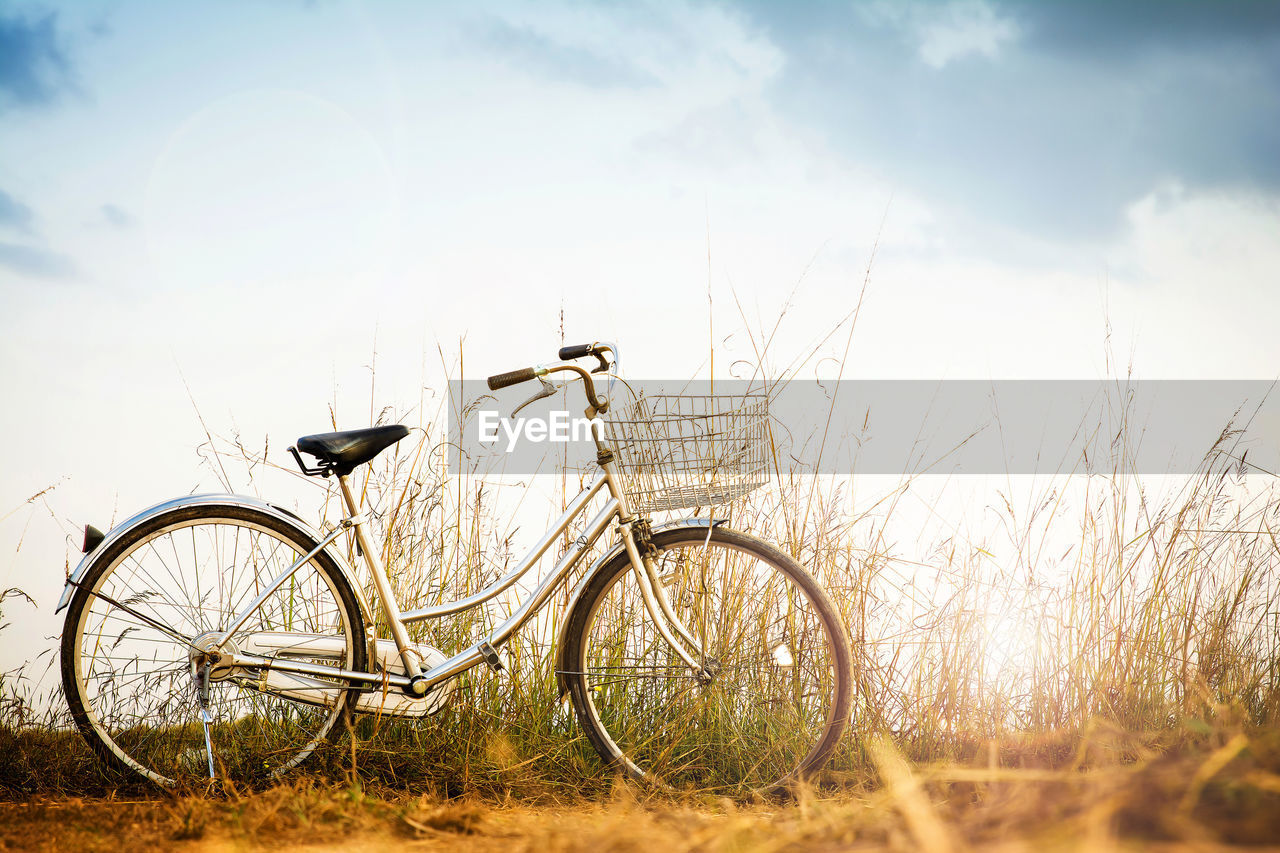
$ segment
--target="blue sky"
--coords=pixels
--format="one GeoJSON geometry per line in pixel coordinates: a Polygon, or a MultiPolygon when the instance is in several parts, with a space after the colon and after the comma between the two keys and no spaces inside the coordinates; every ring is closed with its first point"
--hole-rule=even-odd
{"type": "MultiPolygon", "coordinates": [[[[562,299],[572,320],[618,323],[622,291],[647,278],[646,293],[705,289],[706,265],[694,263],[711,235],[713,288],[729,282],[754,294],[782,293],[816,255],[815,303],[846,291],[885,218],[881,259],[885,280],[902,271],[933,301],[929,280],[960,279],[971,292],[1009,272],[1032,289],[1059,274],[1122,288],[1174,290],[1142,247],[1151,236],[1183,243],[1182,231],[1237,215],[1264,234],[1274,221],[1280,161],[1280,12],[1270,3],[1010,3],[960,2],[559,4],[289,3],[7,3],[0,18],[0,151],[0,291],[13,307],[37,310],[80,291],[149,303],[186,289],[182,306],[207,313],[239,289],[271,294],[275,312],[306,290],[327,294],[354,286],[397,308],[361,306],[356,335],[411,314],[446,339],[488,324],[506,341],[519,324],[482,316],[464,294],[501,291],[519,319],[555,317],[562,299]],[[615,291],[584,300],[584,286],[615,291]],[[606,302],[604,317],[578,305],[606,302]]],[[[985,344],[966,372],[1007,371],[1007,353],[985,344]]],[[[220,315],[238,339],[258,328],[220,315]]],[[[935,374],[941,365],[906,358],[914,373],[935,374]]],[[[1067,285],[1096,310],[1098,289],[1067,285]]]]}
{"type": "Polygon", "coordinates": [[[192,399],[212,429],[284,447],[299,435],[326,428],[332,406],[345,427],[369,422],[371,361],[378,350],[373,407],[410,408],[456,364],[461,339],[469,377],[549,359],[561,338],[619,340],[633,374],[706,375],[709,326],[724,374],[772,329],[775,365],[810,356],[816,371],[834,371],[843,343],[821,341],[853,305],[876,246],[869,288],[845,374],[868,378],[1095,378],[1116,371],[1166,378],[1271,378],[1280,366],[1273,319],[1280,314],[1280,5],[1266,2],[712,2],[598,3],[240,2],[13,2],[0,2],[0,435],[9,447],[0,494],[0,589],[26,577],[34,563],[53,567],[34,592],[49,604],[72,527],[211,484],[194,451],[204,439],[192,399]],[[56,482],[47,504],[23,501],[56,482]]]}

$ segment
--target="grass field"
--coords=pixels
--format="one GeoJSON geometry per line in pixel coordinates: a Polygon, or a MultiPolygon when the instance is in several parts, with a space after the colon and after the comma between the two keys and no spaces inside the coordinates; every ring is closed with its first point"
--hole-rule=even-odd
{"type": "MultiPolygon", "coordinates": [[[[1240,432],[1229,425],[1198,472],[1157,497],[1124,472],[1124,441],[1118,441],[1110,473],[1062,479],[1018,500],[1001,493],[992,528],[907,549],[890,532],[912,481],[867,502],[780,469],[773,485],[728,510],[733,525],[773,540],[821,579],[837,603],[854,642],[856,697],[851,729],[823,775],[789,799],[721,798],[696,791],[659,796],[611,778],[557,697],[548,644],[566,601],[557,598],[540,630],[517,636],[507,650],[508,671],[499,678],[481,669],[460,677],[455,703],[423,723],[363,720],[281,787],[164,794],[107,774],[68,725],[57,701],[44,712],[12,674],[0,686],[0,844],[17,849],[117,849],[123,841],[165,849],[378,847],[391,837],[429,849],[627,850],[954,849],[1218,849],[1225,845],[1280,844],[1280,498],[1271,479],[1254,479],[1231,451],[1240,432]]],[[[363,498],[379,521],[384,558],[404,607],[418,606],[472,590],[500,575],[511,560],[511,531],[494,516],[492,482],[447,473],[429,438],[415,449],[386,454],[364,485],[363,498]]],[[[484,611],[414,637],[447,650],[460,648],[505,614],[484,611]]],[[[236,444],[228,454],[255,467],[264,461],[236,444]]],[[[566,475],[560,499],[577,485],[566,475]]],[[[2,606],[25,606],[15,593],[2,606]]]]}

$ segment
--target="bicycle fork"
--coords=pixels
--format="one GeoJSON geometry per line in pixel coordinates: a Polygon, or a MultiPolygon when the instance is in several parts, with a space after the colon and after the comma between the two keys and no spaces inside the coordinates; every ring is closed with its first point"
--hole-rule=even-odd
{"type": "MultiPolygon", "coordinates": [[[[651,554],[642,552],[636,541],[635,525],[648,523],[640,519],[621,525],[622,541],[630,562],[646,611],[660,635],[693,672],[700,684],[709,684],[720,671],[719,662],[708,658],[701,645],[675,614],[654,565],[651,554]]],[[[645,551],[649,551],[648,537],[644,535],[645,551]]]]}

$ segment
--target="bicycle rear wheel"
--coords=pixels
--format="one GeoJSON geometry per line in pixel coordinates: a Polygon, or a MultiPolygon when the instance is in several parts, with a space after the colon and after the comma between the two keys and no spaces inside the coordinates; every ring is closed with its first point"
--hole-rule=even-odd
{"type": "MultiPolygon", "coordinates": [[[[316,544],[306,534],[267,513],[231,505],[183,507],[150,520],[111,544],[85,577],[70,604],[62,639],[62,683],[74,719],[91,747],[110,764],[165,786],[207,778],[209,761],[194,649],[226,628],[236,614],[316,544]]],[[[271,779],[296,766],[330,735],[347,710],[353,691],[338,678],[293,679],[291,697],[273,690],[265,672],[236,667],[211,668],[206,696],[215,773],[231,779],[271,779]]],[[[257,638],[271,637],[271,654],[334,668],[366,669],[364,622],[355,594],[335,562],[322,550],[265,600],[231,640],[241,652],[257,638]]]]}
{"type": "Polygon", "coordinates": [[[606,564],[590,579],[569,618],[561,670],[581,724],[604,761],[633,777],[672,787],[729,790],[774,790],[812,775],[828,760],[848,722],[851,707],[850,648],[836,610],[817,582],[787,555],[751,536],[717,527],[668,530],[653,535],[655,567],[676,615],[703,648],[703,663],[718,672],[708,683],[701,683],[658,633],[643,604],[640,589],[625,552],[606,564]]]}

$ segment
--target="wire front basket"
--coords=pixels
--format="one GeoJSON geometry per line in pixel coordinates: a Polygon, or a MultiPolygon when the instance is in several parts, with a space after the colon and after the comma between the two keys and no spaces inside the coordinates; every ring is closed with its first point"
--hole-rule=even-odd
{"type": "Polygon", "coordinates": [[[633,511],[642,514],[675,509],[712,506],[733,501],[768,483],[768,398],[760,393],[737,396],[695,395],[644,395],[609,419],[618,464],[633,511]]]}

